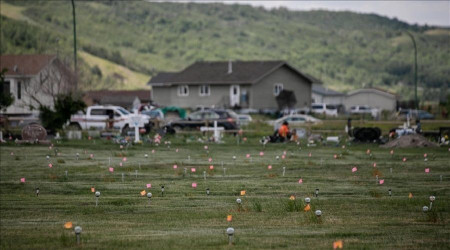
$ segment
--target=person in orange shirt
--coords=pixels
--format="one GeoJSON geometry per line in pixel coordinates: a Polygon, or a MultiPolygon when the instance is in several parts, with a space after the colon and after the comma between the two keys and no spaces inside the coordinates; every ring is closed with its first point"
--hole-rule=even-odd
{"type": "Polygon", "coordinates": [[[287,121],[284,121],[281,127],[279,128],[278,133],[279,137],[281,142],[283,142],[290,137],[290,133],[288,123],[287,121]]]}

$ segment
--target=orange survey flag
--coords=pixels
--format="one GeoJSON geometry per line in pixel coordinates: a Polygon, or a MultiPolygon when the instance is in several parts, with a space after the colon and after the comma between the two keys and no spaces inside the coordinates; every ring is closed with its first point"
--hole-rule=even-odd
{"type": "Polygon", "coordinates": [[[232,221],[232,215],[227,215],[227,221],[230,222],[232,221]]]}
{"type": "Polygon", "coordinates": [[[68,221],[70,222],[66,222],[64,225],[64,228],[68,229],[72,228],[73,225],[72,222],[68,221]]]}
{"type": "Polygon", "coordinates": [[[304,208],[305,213],[306,212],[311,210],[310,206],[308,203],[304,208]]]}
{"type": "Polygon", "coordinates": [[[411,194],[410,192],[408,197],[410,198],[413,198],[412,192],[411,194]]]}
{"type": "Polygon", "coordinates": [[[141,196],[145,196],[146,195],[146,191],[144,190],[140,192],[141,196]]]}
{"type": "Polygon", "coordinates": [[[240,195],[243,196],[247,193],[245,192],[247,191],[243,190],[241,192],[240,190],[240,195]]]}
{"type": "Polygon", "coordinates": [[[336,248],[342,249],[343,247],[343,242],[342,240],[338,240],[338,241],[333,242],[333,249],[338,249],[336,248]]]}

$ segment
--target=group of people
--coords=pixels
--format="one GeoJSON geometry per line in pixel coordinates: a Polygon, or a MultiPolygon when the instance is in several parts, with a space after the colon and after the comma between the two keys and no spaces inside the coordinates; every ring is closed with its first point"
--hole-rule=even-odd
{"type": "Polygon", "coordinates": [[[286,121],[285,120],[278,130],[275,131],[273,135],[268,137],[268,141],[273,142],[280,142],[297,141],[298,139],[298,137],[295,129],[294,129],[291,131],[289,127],[289,123],[286,121]]]}

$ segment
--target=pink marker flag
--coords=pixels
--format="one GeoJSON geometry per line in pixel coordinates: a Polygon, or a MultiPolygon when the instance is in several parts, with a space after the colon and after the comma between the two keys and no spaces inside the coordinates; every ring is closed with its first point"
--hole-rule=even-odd
{"type": "Polygon", "coordinates": [[[90,154],[90,158],[93,158],[94,156],[94,154],[90,154]]]}
{"type": "Polygon", "coordinates": [[[429,173],[430,171],[430,169],[429,168],[425,168],[425,173],[429,173]]]}
{"type": "Polygon", "coordinates": [[[271,170],[272,168],[272,166],[270,165],[268,165],[268,169],[271,170]]]}
{"type": "Polygon", "coordinates": [[[333,159],[337,159],[337,155],[335,153],[333,157],[335,158],[333,159]]]}
{"type": "Polygon", "coordinates": [[[14,154],[14,152],[9,153],[11,154],[12,157],[14,154]]]}
{"type": "Polygon", "coordinates": [[[424,156],[424,158],[427,158],[427,153],[425,153],[424,156]]]}
{"type": "Polygon", "coordinates": [[[150,152],[155,153],[155,150],[154,149],[150,152]]]}
{"type": "Polygon", "coordinates": [[[311,157],[312,155],[310,152],[308,156],[311,157]]]}
{"type": "Polygon", "coordinates": [[[122,161],[121,163],[120,161],[119,166],[121,166],[122,168],[123,164],[122,161]]]}
{"type": "Polygon", "coordinates": [[[110,167],[109,170],[109,172],[114,172],[114,168],[110,167]]]}
{"type": "Polygon", "coordinates": [[[264,156],[264,152],[261,151],[259,154],[260,156],[264,156]]]}
{"type": "Polygon", "coordinates": [[[286,156],[284,155],[283,154],[281,158],[284,159],[285,159],[286,156]]]}
{"type": "Polygon", "coordinates": [[[151,188],[151,184],[146,184],[147,189],[148,188],[151,188]]]}
{"type": "Polygon", "coordinates": [[[407,162],[405,161],[407,160],[405,156],[403,159],[403,162],[407,162]]]}
{"type": "Polygon", "coordinates": [[[283,151],[283,155],[286,155],[287,154],[286,151],[283,151]]]}
{"type": "Polygon", "coordinates": [[[391,150],[390,153],[392,156],[394,154],[394,150],[391,150]]]}
{"type": "Polygon", "coordinates": [[[373,167],[377,167],[377,163],[373,163],[373,167]]]}
{"type": "Polygon", "coordinates": [[[196,168],[191,168],[191,172],[196,172],[196,168]]]}
{"type": "Polygon", "coordinates": [[[192,184],[192,188],[196,188],[197,187],[197,183],[193,182],[192,184]]]}
{"type": "Polygon", "coordinates": [[[302,178],[301,177],[298,181],[299,184],[302,184],[303,182],[302,178]]]}
{"type": "Polygon", "coordinates": [[[205,150],[208,150],[208,146],[206,144],[204,147],[205,150]]]}
{"type": "Polygon", "coordinates": [[[352,170],[352,172],[356,172],[357,171],[357,167],[353,167],[352,170]]]}
{"type": "Polygon", "coordinates": [[[214,168],[213,164],[212,166],[211,164],[209,167],[210,170],[213,170],[214,168]]]}
{"type": "Polygon", "coordinates": [[[125,157],[121,160],[124,162],[128,161],[127,160],[127,158],[125,157]]]}
{"type": "Polygon", "coordinates": [[[176,150],[176,153],[180,152],[179,151],[178,147],[176,150]]]}
{"type": "Polygon", "coordinates": [[[174,166],[173,164],[173,169],[177,169],[178,166],[175,164],[174,166]]]}
{"type": "Polygon", "coordinates": [[[52,168],[53,167],[52,163],[50,163],[48,164],[49,168],[52,168]]]}
{"type": "Polygon", "coordinates": [[[26,179],[25,178],[21,178],[20,181],[21,183],[25,183],[26,179]]]}
{"type": "Polygon", "coordinates": [[[246,158],[250,158],[250,154],[246,154],[246,158]]]}
{"type": "Polygon", "coordinates": [[[212,158],[209,158],[208,161],[211,162],[212,162],[212,158]]]}
{"type": "Polygon", "coordinates": [[[384,183],[384,179],[380,179],[382,180],[379,180],[379,184],[382,185],[384,183]]]}

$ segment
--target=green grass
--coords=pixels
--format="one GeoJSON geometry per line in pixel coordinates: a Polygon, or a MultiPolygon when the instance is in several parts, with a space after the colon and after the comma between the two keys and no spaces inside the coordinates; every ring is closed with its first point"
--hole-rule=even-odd
{"type": "Polygon", "coordinates": [[[230,226],[235,227],[234,248],[250,248],[331,249],[333,241],[343,240],[345,249],[412,249],[421,248],[448,249],[450,231],[448,227],[450,202],[449,193],[449,152],[447,148],[425,149],[397,149],[392,157],[388,150],[372,145],[307,148],[303,144],[274,144],[265,146],[263,158],[258,155],[263,149],[256,136],[249,135],[246,143],[237,145],[234,137],[225,137],[225,145],[208,144],[209,152],[204,151],[202,143],[186,143],[186,135],[169,138],[171,144],[132,146],[123,151],[109,141],[69,141],[53,142],[61,155],[57,156],[46,146],[15,145],[11,143],[1,145],[0,206],[0,240],[2,249],[48,249],[77,248],[73,231],[62,227],[67,220],[83,228],[82,241],[83,248],[118,249],[229,249],[225,229],[230,226]],[[147,183],[151,183],[153,196],[150,208],[147,198],[139,195],[147,183]],[[431,213],[424,214],[421,207],[429,204],[429,195],[437,196],[431,213]],[[242,189],[247,191],[239,212],[235,201],[242,189]],[[90,187],[94,187],[102,193],[97,208],[90,187]],[[311,197],[311,212],[303,212],[304,197],[311,197]],[[375,174],[386,181],[382,186],[375,183],[375,174]],[[312,213],[319,208],[324,214],[318,220],[312,213]],[[288,155],[285,160],[274,160],[284,152],[288,155]],[[108,172],[109,156],[115,172],[108,172]],[[50,155],[53,168],[49,169],[46,155],[50,155]],[[209,170],[209,156],[213,159],[214,170],[209,170]],[[165,196],[161,195],[159,185],[165,185],[165,196]],[[225,221],[228,214],[234,215],[232,222],[225,221]],[[35,187],[40,187],[40,197],[35,196],[35,187]],[[333,160],[333,154],[343,154],[338,160],[333,160]],[[120,167],[123,155],[127,155],[127,161],[120,167]],[[210,188],[212,194],[206,197],[205,188],[210,188]],[[316,188],[320,190],[318,199],[313,195],[316,188]],[[372,151],[372,158],[365,154],[369,147],[372,151]],[[430,156],[427,162],[422,159],[425,152],[430,156]],[[351,172],[352,165],[359,167],[356,173],[351,172]],[[432,170],[430,174],[423,173],[426,166],[432,170]],[[198,168],[195,174],[190,173],[190,167],[198,168]],[[286,166],[286,176],[282,176],[282,166],[286,166]],[[203,180],[203,171],[207,171],[207,180],[203,180]],[[199,183],[196,189],[191,187],[192,182],[199,183]],[[222,161],[227,173],[223,177],[222,161]],[[295,201],[288,200],[292,194],[296,197],[295,201]],[[76,152],[80,153],[80,160],[75,159],[76,152]],[[392,197],[388,196],[388,188],[392,189],[392,197]],[[187,175],[182,174],[184,167],[188,169],[187,175]],[[244,157],[248,153],[252,155],[251,160],[244,157]],[[173,164],[179,165],[177,171],[172,168],[173,164]],[[303,178],[303,184],[298,184],[298,178],[303,178]],[[377,161],[376,171],[371,165],[377,161]],[[27,183],[19,183],[24,176],[27,183]],[[409,159],[404,163],[400,160],[404,157],[409,159]],[[267,169],[268,164],[273,166],[272,171],[267,169]],[[231,159],[233,155],[237,156],[236,162],[231,159]],[[126,177],[122,183],[121,173],[126,177]],[[411,191],[413,199],[407,198],[411,191]],[[88,159],[92,152],[94,159],[88,159]],[[438,178],[443,174],[443,182],[438,178]]]}

